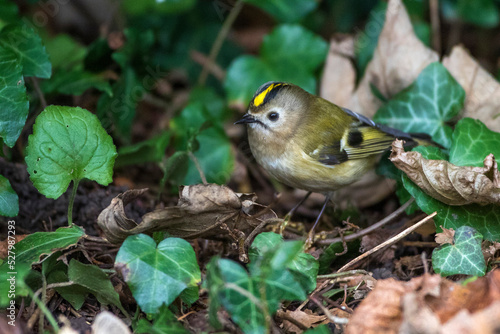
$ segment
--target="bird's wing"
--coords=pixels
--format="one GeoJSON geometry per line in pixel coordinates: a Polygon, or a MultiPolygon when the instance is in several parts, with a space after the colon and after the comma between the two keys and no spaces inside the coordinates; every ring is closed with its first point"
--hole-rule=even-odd
{"type": "Polygon", "coordinates": [[[407,141],[413,141],[410,135],[402,131],[374,123],[373,121],[363,116],[346,109],[343,110],[349,115],[350,123],[340,138],[332,132],[328,131],[323,131],[317,135],[322,136],[321,140],[316,141],[319,145],[307,153],[316,160],[327,165],[336,165],[349,160],[367,158],[371,156],[380,154],[388,149],[395,138],[405,139],[407,141]]]}

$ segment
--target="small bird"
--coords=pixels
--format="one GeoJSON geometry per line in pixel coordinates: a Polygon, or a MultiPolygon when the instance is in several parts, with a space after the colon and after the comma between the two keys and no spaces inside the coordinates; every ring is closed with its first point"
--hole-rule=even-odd
{"type": "Polygon", "coordinates": [[[312,240],[313,232],[333,192],[358,180],[373,167],[381,153],[389,149],[395,138],[404,140],[408,145],[415,146],[422,141],[431,141],[427,135],[419,134],[411,134],[376,123],[364,116],[338,106],[320,97],[311,94],[293,84],[282,82],[267,82],[258,89],[251,101],[247,113],[236,124],[247,124],[250,148],[257,162],[265,168],[269,174],[284,184],[311,192],[318,192],[326,195],[326,200],[307,239],[312,240]]]}

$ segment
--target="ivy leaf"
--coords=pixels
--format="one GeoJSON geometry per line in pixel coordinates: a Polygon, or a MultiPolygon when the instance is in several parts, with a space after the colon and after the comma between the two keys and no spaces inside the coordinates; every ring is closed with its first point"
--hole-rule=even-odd
{"type": "Polygon", "coordinates": [[[500,159],[500,133],[489,130],[481,121],[468,118],[464,118],[457,123],[453,135],[453,141],[450,150],[450,162],[459,166],[483,166],[483,162],[485,157],[493,152],[495,158],[500,159]]]}
{"type": "Polygon", "coordinates": [[[22,66],[22,72],[24,76],[34,76],[42,78],[50,78],[52,69],[48,56],[38,34],[32,29],[26,25],[17,25],[13,24],[5,27],[0,31],[0,45],[11,53],[15,54],[22,66]]]}
{"type": "Polygon", "coordinates": [[[230,102],[247,105],[258,87],[267,81],[283,81],[295,84],[312,93],[316,91],[316,84],[315,73],[326,57],[328,49],[328,45],[323,39],[299,25],[285,24],[277,27],[265,38],[262,44],[259,58],[248,56],[242,56],[236,59],[229,67],[224,85],[230,102]]]}
{"type": "MultiPolygon", "coordinates": [[[[462,226],[471,226],[482,234],[486,240],[495,241],[500,240],[500,228],[498,227],[500,222],[500,207],[493,205],[482,206],[477,204],[473,204],[461,206],[450,206],[439,201],[426,194],[405,175],[403,175],[402,179],[404,187],[415,199],[421,210],[428,214],[437,211],[438,213],[434,219],[436,227],[442,226],[446,228],[452,228],[455,230],[462,226]]],[[[442,159],[446,157],[445,155],[436,153],[437,148],[431,147],[419,147],[414,149],[421,153],[427,159],[442,159]]]]}
{"type": "Polygon", "coordinates": [[[279,21],[284,22],[294,22],[298,21],[316,8],[319,2],[315,0],[243,0],[247,3],[249,3],[259,7],[271,15],[279,21]]]}
{"type": "Polygon", "coordinates": [[[459,274],[471,275],[476,276],[481,276],[485,275],[486,269],[486,264],[481,249],[482,235],[473,228],[468,226],[462,226],[456,230],[453,240],[453,244],[446,244],[433,251],[432,258],[433,267],[435,272],[444,276],[459,274]]]}
{"type": "Polygon", "coordinates": [[[193,303],[198,297],[198,284],[201,279],[201,275],[194,251],[187,241],[177,238],[167,238],[157,245],[151,237],[143,234],[128,237],[121,246],[116,258],[115,267],[122,272],[124,279],[128,284],[136,301],[145,313],[156,313],[163,304],[170,305],[179,295],[187,303],[193,303]]]}
{"type": "Polygon", "coordinates": [[[64,193],[71,181],[77,182],[84,178],[93,180],[103,185],[109,184],[112,180],[113,165],[117,154],[111,138],[102,127],[96,116],[84,109],[77,107],[49,106],[37,117],[33,130],[33,134],[29,136],[26,158],[27,165],[30,178],[35,186],[41,193],[50,198],[57,198],[64,193]]]}
{"type": "Polygon", "coordinates": [[[19,211],[19,199],[17,194],[11,186],[9,180],[0,174],[0,215],[4,216],[13,217],[17,216],[19,211]]]}
{"type": "MultiPolygon", "coordinates": [[[[475,204],[460,206],[450,206],[439,201],[426,194],[404,175],[402,179],[405,188],[415,199],[419,207],[427,214],[437,211],[438,215],[434,219],[436,227],[452,228],[456,230],[462,226],[469,226],[481,233],[486,240],[495,241],[500,240],[500,206],[490,205],[483,206],[475,204]]],[[[479,121],[466,118],[458,122],[453,134],[449,158],[436,147],[417,147],[413,150],[420,152],[425,159],[446,160],[458,165],[472,165],[481,166],[486,155],[490,153],[500,156],[499,148],[500,134],[489,130],[479,121]]]]}
{"type": "Polygon", "coordinates": [[[433,140],[447,148],[451,145],[452,128],[445,123],[449,121],[455,117],[462,108],[465,100],[465,91],[450,74],[447,70],[441,63],[435,62],[427,66],[420,74],[415,82],[392,98],[390,101],[378,110],[374,117],[374,121],[408,132],[420,133],[424,132],[432,136],[433,140]]]}
{"type": "Polygon", "coordinates": [[[12,148],[17,140],[20,134],[28,116],[29,106],[24,79],[22,75],[22,68],[15,55],[9,52],[4,47],[0,46],[0,135],[7,146],[12,148]]]}
{"type": "Polygon", "coordinates": [[[219,325],[216,316],[216,311],[222,306],[229,312],[234,322],[236,322],[245,333],[266,333],[268,329],[265,314],[273,315],[279,307],[280,302],[284,300],[303,300],[306,296],[306,291],[314,290],[316,277],[318,270],[318,262],[312,257],[302,257],[301,254],[308,255],[302,252],[302,243],[297,241],[288,241],[284,242],[280,236],[274,233],[260,233],[252,244],[249,254],[250,256],[249,273],[240,265],[232,261],[213,257],[207,268],[207,283],[210,301],[209,314],[210,322],[215,326],[219,325]],[[312,288],[311,281],[315,282],[312,288]]]}

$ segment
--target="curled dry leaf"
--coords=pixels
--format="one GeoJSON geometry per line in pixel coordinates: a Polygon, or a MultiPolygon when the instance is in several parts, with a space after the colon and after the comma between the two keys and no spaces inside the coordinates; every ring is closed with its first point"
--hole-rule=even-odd
{"type": "Polygon", "coordinates": [[[403,141],[395,140],[392,146],[392,152],[390,158],[397,168],[401,170],[416,184],[427,194],[440,201],[449,205],[465,205],[474,203],[482,205],[495,204],[500,204],[500,173],[493,154],[488,155],[484,160],[484,167],[466,167],[457,166],[443,160],[427,160],[418,152],[405,152],[403,148],[403,141]]]}
{"type": "Polygon", "coordinates": [[[410,282],[400,282],[391,278],[378,281],[375,288],[355,310],[349,322],[346,333],[350,334],[363,333],[493,333],[500,325],[500,310],[497,305],[500,301],[500,270],[494,270],[487,275],[465,285],[451,281],[438,275],[425,275],[413,278],[410,282]],[[471,328],[476,327],[476,329],[468,331],[448,331],[449,327],[458,328],[464,327],[471,328]],[[492,318],[484,324],[483,320],[486,314],[492,318]],[[477,331],[478,327],[483,331],[477,331]],[[468,315],[463,317],[458,315],[468,315]]]}
{"type": "Polygon", "coordinates": [[[202,185],[197,185],[180,187],[180,196],[177,206],[158,210],[145,214],[142,218],[142,222],[138,224],[126,216],[124,207],[131,201],[144,193],[147,189],[128,191],[115,197],[107,208],[102,211],[98,218],[98,224],[105,234],[107,239],[112,243],[120,243],[130,235],[141,233],[151,233],[155,231],[167,231],[171,236],[189,239],[193,238],[224,239],[239,240],[250,232],[263,221],[269,218],[276,218],[276,214],[271,210],[257,218],[250,216],[265,207],[255,202],[256,196],[252,194],[237,194],[227,187],[214,184],[202,185]]]}

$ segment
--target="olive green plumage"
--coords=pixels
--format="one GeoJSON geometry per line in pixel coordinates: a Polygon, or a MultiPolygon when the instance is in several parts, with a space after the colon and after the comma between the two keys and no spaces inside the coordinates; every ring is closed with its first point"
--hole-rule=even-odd
{"type": "Polygon", "coordinates": [[[295,85],[278,82],[268,82],[260,87],[252,99],[247,113],[237,124],[246,123],[248,126],[249,144],[255,158],[271,175],[283,183],[298,188],[310,191],[327,193],[357,181],[366,172],[371,169],[381,153],[389,148],[394,138],[404,139],[407,143],[416,144],[411,135],[395,129],[379,125],[363,116],[342,108],[322,98],[312,95],[295,85]]]}

